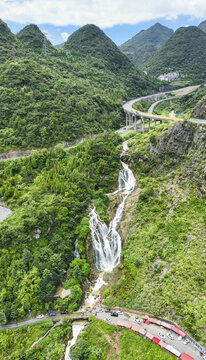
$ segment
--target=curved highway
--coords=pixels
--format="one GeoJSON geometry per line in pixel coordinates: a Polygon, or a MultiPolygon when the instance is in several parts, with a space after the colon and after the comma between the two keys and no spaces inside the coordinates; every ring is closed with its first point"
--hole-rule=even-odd
{"type": "MultiPolygon", "coordinates": [[[[155,121],[160,121],[164,120],[171,121],[183,121],[183,119],[182,118],[157,115],[156,114],[152,114],[151,111],[145,112],[143,112],[139,110],[135,110],[133,107],[134,103],[135,103],[142,100],[150,100],[150,101],[154,100],[156,105],[157,102],[158,104],[157,100],[169,93],[172,93],[169,91],[165,92],[162,92],[145,96],[140,97],[133,99],[130,100],[124,103],[123,104],[123,109],[126,114],[130,114],[134,116],[137,116],[141,118],[151,119],[155,121]]],[[[192,121],[198,123],[206,123],[206,120],[202,119],[189,118],[188,121],[192,121]]],[[[188,94],[190,92],[195,88],[198,88],[196,87],[189,87],[185,89],[188,94]]],[[[181,89],[171,92],[175,94],[173,95],[178,95],[182,89],[181,89]]],[[[150,109],[154,110],[154,106],[151,106],[150,109]]],[[[174,97],[170,99],[172,100],[173,99],[174,101],[174,97]]]]}

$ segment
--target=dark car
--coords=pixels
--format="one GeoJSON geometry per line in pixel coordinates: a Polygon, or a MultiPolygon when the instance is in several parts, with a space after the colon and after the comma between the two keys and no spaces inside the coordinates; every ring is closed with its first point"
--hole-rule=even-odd
{"type": "Polygon", "coordinates": [[[105,308],[105,313],[107,313],[111,312],[111,309],[107,308],[106,310],[105,308]]]}
{"type": "Polygon", "coordinates": [[[111,316],[113,316],[118,317],[118,313],[116,312],[111,312],[111,316]]]}
{"type": "Polygon", "coordinates": [[[62,312],[61,310],[61,314],[68,314],[68,311],[67,310],[63,310],[62,312]]]}

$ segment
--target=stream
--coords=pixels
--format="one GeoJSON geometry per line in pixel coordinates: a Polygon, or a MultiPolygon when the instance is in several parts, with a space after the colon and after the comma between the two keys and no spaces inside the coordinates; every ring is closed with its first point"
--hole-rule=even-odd
{"type": "Polygon", "coordinates": [[[68,343],[65,354],[65,360],[71,360],[70,355],[70,351],[73,345],[75,344],[78,337],[78,336],[84,328],[86,324],[85,322],[80,321],[76,322],[74,321],[72,325],[72,332],[73,336],[72,340],[69,340],[68,343]]]}
{"type": "MultiPolygon", "coordinates": [[[[92,309],[100,300],[100,290],[102,286],[107,284],[104,280],[104,274],[112,271],[120,262],[120,257],[122,249],[122,241],[118,231],[118,225],[122,218],[124,210],[124,206],[127,198],[132,192],[134,189],[136,184],[136,180],[131,170],[127,164],[121,161],[121,169],[119,172],[118,183],[118,187],[116,191],[111,194],[118,194],[119,199],[119,203],[114,217],[108,225],[102,220],[98,214],[94,205],[91,207],[89,215],[89,223],[91,234],[95,265],[99,271],[99,275],[94,285],[90,290],[88,296],[85,298],[84,303],[80,310],[83,311],[88,308],[92,309]]],[[[68,342],[65,356],[65,360],[70,360],[69,356],[71,347],[75,344],[78,336],[80,334],[84,327],[83,323],[75,324],[72,326],[73,332],[73,339],[68,342]]],[[[123,151],[120,157],[128,150],[128,148],[126,140],[123,144],[123,151]]]]}

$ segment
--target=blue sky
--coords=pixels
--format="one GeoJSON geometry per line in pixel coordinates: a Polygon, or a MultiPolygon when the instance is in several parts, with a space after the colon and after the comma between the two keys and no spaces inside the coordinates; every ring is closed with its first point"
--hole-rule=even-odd
{"type": "Polygon", "coordinates": [[[175,30],[180,26],[197,25],[206,18],[206,0],[147,0],[147,3],[140,0],[56,0],[0,0],[1,17],[8,25],[11,29],[13,33],[17,33],[25,26],[31,23],[37,24],[41,30],[45,32],[52,43],[57,44],[62,43],[66,37],[82,26],[88,23],[93,23],[100,27],[117,45],[123,43],[139,32],[140,30],[145,29],[158,22],[175,30]]]}

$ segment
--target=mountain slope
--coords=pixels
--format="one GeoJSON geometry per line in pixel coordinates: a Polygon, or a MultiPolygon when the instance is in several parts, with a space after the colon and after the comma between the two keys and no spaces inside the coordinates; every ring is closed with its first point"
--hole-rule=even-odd
{"type": "Polygon", "coordinates": [[[205,65],[206,57],[206,34],[201,30],[196,27],[193,26],[189,27],[185,27],[179,28],[161,48],[151,57],[147,63],[141,66],[151,74],[158,76],[163,73],[173,71],[179,71],[181,78],[190,79],[197,82],[197,81],[202,82],[206,79],[206,69],[205,65]]]}
{"type": "Polygon", "coordinates": [[[0,20],[0,62],[3,62],[8,60],[12,60],[13,56],[12,52],[12,48],[16,41],[15,37],[10,30],[7,25],[7,24],[0,20]]]}
{"type": "Polygon", "coordinates": [[[130,61],[108,37],[104,33],[104,32],[94,25],[86,25],[72,34],[65,43],[64,48],[70,51],[70,53],[79,57],[83,59],[90,59],[95,67],[102,69],[106,69],[110,71],[121,79],[127,87],[129,91],[131,96],[135,96],[134,95],[138,88],[142,90],[151,86],[152,80],[146,77],[142,72],[138,71],[130,61]]]}
{"type": "Polygon", "coordinates": [[[205,280],[206,264],[205,260],[206,212],[206,126],[194,124],[190,122],[178,122],[174,125],[170,124],[160,125],[146,134],[139,133],[128,142],[130,164],[137,178],[137,187],[128,200],[127,209],[120,225],[120,229],[124,242],[120,272],[120,279],[104,294],[107,298],[106,305],[123,307],[150,313],[156,316],[168,318],[177,323],[192,335],[206,344],[205,329],[206,318],[205,295],[206,287],[205,280]]]}
{"type": "Polygon", "coordinates": [[[17,38],[23,43],[25,47],[30,49],[31,50],[40,54],[42,54],[50,52],[54,52],[55,49],[48,39],[47,40],[45,36],[38,27],[38,26],[34,24],[30,24],[24,28],[17,34],[17,38]]]}
{"type": "Polygon", "coordinates": [[[202,21],[198,26],[198,28],[205,32],[206,32],[206,20],[202,21]]]}
{"type": "Polygon", "coordinates": [[[126,42],[119,47],[122,52],[130,58],[134,65],[138,67],[146,62],[156,51],[160,47],[167,41],[174,31],[158,23],[155,24],[148,29],[141,31],[131,39],[126,42]]]}
{"type": "MultiPolygon", "coordinates": [[[[70,54],[67,49],[55,49],[48,43],[49,51],[45,57],[42,50],[42,43],[44,36],[36,26],[31,25],[23,29],[16,40],[17,55],[15,61],[6,61],[7,57],[3,58],[0,67],[0,151],[4,152],[10,149],[48,147],[64,141],[69,142],[92,133],[99,133],[107,129],[117,129],[124,120],[121,104],[124,98],[130,96],[137,96],[141,94],[157,91],[158,85],[157,81],[152,81],[142,73],[136,69],[126,56],[122,54],[116,46],[106,37],[106,41],[109,45],[109,49],[117,50],[117,54],[111,53],[112,61],[107,62],[108,58],[104,53],[105,49],[96,57],[80,55],[74,53],[70,54]],[[120,64],[114,65],[113,61],[117,60],[118,55],[120,64]]],[[[10,49],[12,46],[12,42],[15,38],[5,25],[6,36],[10,38],[10,49]]],[[[100,42],[97,47],[102,47],[100,42]]]]}

